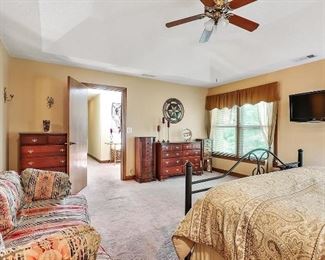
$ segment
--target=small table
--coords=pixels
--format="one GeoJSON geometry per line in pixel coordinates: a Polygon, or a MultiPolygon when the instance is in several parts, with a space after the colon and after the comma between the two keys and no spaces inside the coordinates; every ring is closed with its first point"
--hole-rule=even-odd
{"type": "Polygon", "coordinates": [[[111,160],[115,162],[113,163],[121,162],[121,143],[111,143],[110,146],[111,160]]]}

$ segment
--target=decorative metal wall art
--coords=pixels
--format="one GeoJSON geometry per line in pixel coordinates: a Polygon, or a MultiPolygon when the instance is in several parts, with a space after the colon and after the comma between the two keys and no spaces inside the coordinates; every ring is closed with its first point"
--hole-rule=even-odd
{"type": "Polygon", "coordinates": [[[121,108],[121,103],[112,103],[111,110],[111,114],[113,121],[114,121],[119,133],[121,132],[121,112],[122,112],[121,110],[122,106],[121,108]]]}
{"type": "Polygon", "coordinates": [[[47,98],[47,106],[50,110],[54,104],[54,98],[49,96],[47,98]]]}
{"type": "Polygon", "coordinates": [[[167,121],[173,124],[175,124],[179,122],[183,119],[184,115],[184,109],[183,105],[178,99],[174,98],[170,98],[164,103],[163,110],[163,114],[167,121]]]}
{"type": "Polygon", "coordinates": [[[8,96],[7,92],[7,88],[5,87],[3,91],[4,104],[5,103],[12,101],[12,100],[14,97],[14,95],[13,94],[9,94],[8,96]]]}

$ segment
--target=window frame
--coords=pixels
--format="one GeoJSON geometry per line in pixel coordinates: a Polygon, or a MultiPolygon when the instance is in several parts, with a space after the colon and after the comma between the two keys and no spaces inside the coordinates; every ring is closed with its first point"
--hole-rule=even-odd
{"type": "MultiPolygon", "coordinates": [[[[241,158],[239,154],[240,148],[240,137],[239,139],[240,128],[244,128],[240,126],[240,108],[238,105],[236,109],[237,111],[237,120],[235,128],[236,128],[236,155],[234,155],[223,153],[217,153],[212,151],[212,157],[215,158],[229,160],[233,161],[237,161],[241,158]]],[[[274,154],[278,154],[278,116],[277,114],[275,129],[273,146],[274,154]]],[[[256,164],[256,160],[254,159],[250,160],[248,159],[244,159],[243,162],[254,164],[256,164]]],[[[254,128],[261,127],[263,126],[257,126],[253,125],[255,126],[248,126],[254,128]]]]}

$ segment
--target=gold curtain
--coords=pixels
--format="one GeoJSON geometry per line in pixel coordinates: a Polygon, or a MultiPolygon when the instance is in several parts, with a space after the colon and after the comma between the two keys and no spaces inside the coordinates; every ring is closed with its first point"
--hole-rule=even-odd
{"type": "Polygon", "coordinates": [[[210,96],[207,96],[206,101],[206,110],[208,110],[210,111],[216,108],[222,109],[223,108],[231,108],[239,103],[238,95],[238,91],[232,91],[234,92],[229,92],[227,93],[210,96]]]}
{"type": "Polygon", "coordinates": [[[209,96],[206,99],[206,109],[210,111],[216,108],[221,109],[226,107],[231,108],[236,105],[241,106],[245,104],[250,104],[254,105],[262,101],[269,103],[270,102],[276,102],[280,100],[279,93],[278,82],[271,83],[255,87],[244,89],[217,95],[209,96]]]}

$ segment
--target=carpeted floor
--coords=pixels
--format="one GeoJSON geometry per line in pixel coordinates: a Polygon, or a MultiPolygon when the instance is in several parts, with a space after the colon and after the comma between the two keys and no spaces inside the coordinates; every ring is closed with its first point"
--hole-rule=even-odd
{"type": "MultiPolygon", "coordinates": [[[[162,182],[157,181],[153,182],[140,184],[134,181],[121,182],[119,178],[119,166],[111,164],[100,164],[89,158],[88,163],[88,186],[81,193],[87,196],[92,224],[99,232],[102,237],[102,244],[114,260],[172,260],[177,259],[171,240],[171,236],[180,221],[184,216],[184,199],[185,180],[184,176],[171,178],[162,182]]],[[[211,183],[212,186],[235,178],[235,177],[230,176],[211,183]]],[[[194,176],[194,179],[210,177],[217,174],[206,173],[202,176],[194,176]]],[[[194,199],[203,195],[202,193],[193,198],[194,199]]]]}

